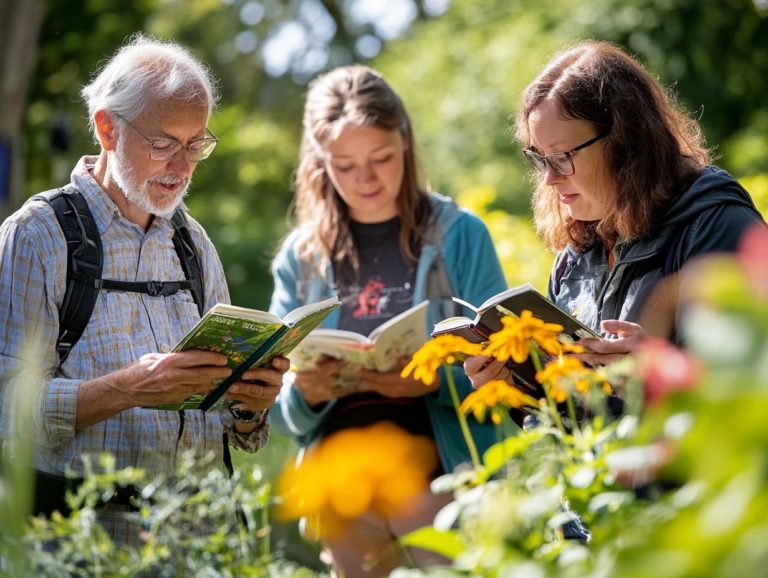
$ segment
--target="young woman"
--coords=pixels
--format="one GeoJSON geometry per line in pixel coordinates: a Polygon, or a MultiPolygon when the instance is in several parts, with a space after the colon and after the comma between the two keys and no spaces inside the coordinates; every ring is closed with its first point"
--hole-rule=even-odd
{"type": "MultiPolygon", "coordinates": [[[[411,123],[400,98],[377,72],[363,66],[346,66],[321,76],[312,83],[306,101],[303,123],[304,131],[295,186],[296,229],[288,236],[273,263],[275,287],[270,310],[280,316],[299,305],[337,293],[344,305],[326,321],[326,326],[352,330],[366,335],[382,322],[429,298],[427,332],[438,321],[455,313],[450,298],[454,295],[476,304],[507,287],[489,234],[480,220],[445,197],[427,192],[419,177],[411,123]]],[[[430,388],[415,380],[401,378],[398,369],[389,373],[360,371],[358,384],[352,390],[332,387],[342,362],[326,358],[312,371],[299,372],[286,380],[272,419],[274,427],[288,431],[305,447],[333,432],[389,420],[414,434],[432,437],[441,465],[437,475],[470,460],[447,388],[440,381],[430,388]]],[[[404,533],[431,523],[438,510],[451,498],[424,493],[406,517],[388,517],[366,514],[342,535],[326,542],[337,570],[347,577],[384,575],[407,560],[395,541],[404,533]]],[[[470,422],[473,436],[480,452],[494,442],[492,425],[470,422]]],[[[461,397],[472,391],[465,376],[457,369],[455,376],[461,397]]],[[[409,553],[417,563],[427,564],[438,561],[419,551],[409,553]]]]}
{"type": "MultiPolygon", "coordinates": [[[[696,256],[711,252],[735,250],[744,230],[763,219],[748,194],[730,174],[711,165],[698,122],[685,115],[663,88],[638,62],[616,46],[602,41],[584,41],[556,55],[524,92],[516,123],[516,136],[535,170],[534,217],[537,230],[550,249],[557,253],[549,284],[549,298],[596,331],[610,338],[581,340],[588,351],[580,357],[591,364],[604,364],[633,350],[649,331],[682,343],[685,339],[676,323],[676,283],[668,283],[665,291],[658,291],[658,281],[673,274],[685,284],[683,265],[696,256]]],[[[508,370],[496,362],[486,366],[483,356],[469,359],[464,366],[476,388],[493,379],[508,377],[508,370]]]]}

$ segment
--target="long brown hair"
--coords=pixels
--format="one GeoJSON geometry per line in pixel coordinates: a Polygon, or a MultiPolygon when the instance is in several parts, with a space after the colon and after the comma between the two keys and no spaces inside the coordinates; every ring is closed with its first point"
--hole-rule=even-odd
{"type": "Polygon", "coordinates": [[[597,134],[606,133],[603,146],[606,167],[616,185],[615,203],[607,217],[597,222],[578,221],[569,216],[560,204],[555,189],[546,185],[542,174],[534,175],[535,187],[532,204],[537,231],[550,250],[560,250],[569,244],[581,252],[598,240],[610,245],[618,238],[631,239],[651,235],[660,224],[665,211],[689,186],[703,166],[710,162],[700,125],[679,107],[672,96],[633,58],[619,48],[607,42],[592,40],[579,43],[556,55],[538,76],[524,90],[515,125],[515,137],[524,147],[531,146],[527,118],[545,99],[555,99],[564,118],[585,120],[592,123],[597,134]]]}
{"type": "Polygon", "coordinates": [[[303,120],[303,134],[295,183],[295,210],[301,234],[298,246],[300,259],[317,267],[322,276],[328,264],[351,263],[356,272],[359,267],[358,257],[350,229],[350,217],[348,208],[331,182],[326,167],[326,145],[337,136],[345,126],[370,126],[400,131],[405,144],[403,181],[397,199],[398,214],[400,219],[400,246],[406,261],[415,266],[431,212],[426,187],[421,183],[410,119],[400,98],[378,72],[361,65],[351,65],[335,69],[317,78],[311,83],[306,99],[303,120]]]}

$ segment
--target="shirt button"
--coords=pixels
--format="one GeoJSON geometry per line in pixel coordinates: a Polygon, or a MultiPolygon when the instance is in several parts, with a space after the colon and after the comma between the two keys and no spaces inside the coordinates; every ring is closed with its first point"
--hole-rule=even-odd
{"type": "Polygon", "coordinates": [[[169,349],[168,345],[164,344],[160,344],[158,349],[159,353],[165,353],[169,352],[170,349],[169,349]]]}

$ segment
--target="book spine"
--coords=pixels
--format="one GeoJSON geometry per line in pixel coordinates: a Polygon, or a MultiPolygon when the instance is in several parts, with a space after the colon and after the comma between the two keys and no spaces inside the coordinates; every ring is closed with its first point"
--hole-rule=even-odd
{"type": "Polygon", "coordinates": [[[492,333],[487,327],[479,323],[478,325],[471,327],[472,332],[481,338],[482,341],[487,341],[492,333]]]}
{"type": "Polygon", "coordinates": [[[232,384],[240,379],[242,375],[265,355],[269,352],[276,342],[280,340],[284,334],[288,331],[289,326],[283,325],[239,366],[234,370],[230,376],[221,382],[218,386],[208,393],[200,405],[200,410],[206,411],[212,407],[226,392],[232,384]]]}

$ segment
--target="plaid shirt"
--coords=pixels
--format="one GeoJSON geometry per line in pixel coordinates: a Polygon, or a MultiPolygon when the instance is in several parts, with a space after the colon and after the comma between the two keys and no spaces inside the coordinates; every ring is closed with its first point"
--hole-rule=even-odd
{"type": "MultiPolygon", "coordinates": [[[[267,425],[244,437],[233,430],[230,413],[184,412],[183,422],[180,413],[132,408],[77,432],[75,427],[79,383],[125,367],[150,352],[167,352],[199,319],[198,310],[189,290],[166,297],[127,292],[101,290],[87,328],[61,367],[55,345],[59,328],[59,309],[65,292],[67,260],[64,238],[51,208],[44,202],[35,200],[28,203],[4,222],[0,231],[0,438],[8,439],[13,435],[17,395],[35,386],[18,374],[22,349],[29,336],[38,335],[43,356],[36,368],[47,380],[34,397],[35,450],[34,459],[37,468],[54,473],[83,470],[82,455],[109,452],[115,456],[118,469],[134,465],[151,473],[173,472],[182,453],[190,450],[200,457],[212,451],[223,465],[223,433],[228,431],[231,444],[253,452],[266,441],[267,425]]],[[[97,158],[83,157],[72,172],[72,182],[86,199],[101,234],[103,249],[103,278],[129,281],[180,280],[185,277],[172,242],[173,228],[169,220],[155,217],[148,231],[127,220],[88,172],[97,158]]],[[[189,217],[189,229],[200,256],[205,288],[205,310],[217,302],[230,302],[223,270],[215,249],[200,224],[189,217]]],[[[117,516],[107,528],[117,538],[125,531],[117,516]]]]}

